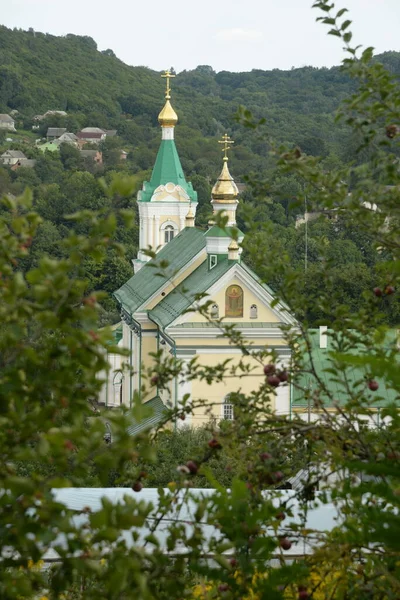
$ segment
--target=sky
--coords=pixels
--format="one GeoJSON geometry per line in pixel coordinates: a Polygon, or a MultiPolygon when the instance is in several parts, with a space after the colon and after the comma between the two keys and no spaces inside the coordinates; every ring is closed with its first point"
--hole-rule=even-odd
{"type": "MultiPolygon", "coordinates": [[[[210,65],[217,71],[249,71],[253,69],[286,69],[311,65],[316,67],[338,65],[345,56],[340,38],[327,35],[328,27],[315,21],[322,12],[311,8],[313,0],[121,0],[114,2],[103,0],[1,0],[0,24],[13,28],[32,29],[56,35],[71,33],[90,36],[95,39],[100,50],[111,48],[119,58],[129,65],[143,65],[159,71],[173,66],[176,71],[189,70],[199,65],[210,65]]],[[[341,0],[336,3],[336,9],[348,7],[355,44],[375,47],[376,54],[390,49],[400,51],[400,0],[341,0]]]]}

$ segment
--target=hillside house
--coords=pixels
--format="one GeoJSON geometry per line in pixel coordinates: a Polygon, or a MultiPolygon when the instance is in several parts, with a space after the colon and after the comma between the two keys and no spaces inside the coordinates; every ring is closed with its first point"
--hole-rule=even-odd
{"type": "Polygon", "coordinates": [[[56,140],[55,141],[56,144],[60,145],[63,143],[65,143],[76,146],[78,145],[78,140],[77,136],[73,133],[69,132],[65,132],[56,140]]]}
{"type": "Polygon", "coordinates": [[[16,131],[15,126],[15,119],[7,114],[0,114],[0,130],[16,131]]]}
{"type": "Polygon", "coordinates": [[[49,127],[46,135],[47,141],[53,141],[61,137],[68,130],[65,128],[53,127],[49,127]]]}
{"type": "Polygon", "coordinates": [[[6,150],[0,157],[0,161],[3,165],[7,165],[11,166],[16,164],[21,160],[27,160],[27,158],[23,152],[22,151],[14,150],[6,150]]]}
{"type": "Polygon", "coordinates": [[[11,171],[15,171],[22,167],[25,168],[32,168],[36,165],[36,160],[32,159],[24,158],[25,159],[20,159],[17,163],[12,166],[11,167],[11,171]]]}
{"type": "Polygon", "coordinates": [[[107,133],[103,130],[99,128],[95,127],[88,127],[83,129],[77,133],[78,144],[81,149],[86,143],[98,144],[102,141],[106,139],[107,133]]]}
{"type": "Polygon", "coordinates": [[[54,116],[55,115],[63,117],[67,117],[67,113],[64,111],[52,110],[48,110],[47,112],[41,115],[35,115],[33,119],[35,121],[40,121],[50,116],[54,116]]]}

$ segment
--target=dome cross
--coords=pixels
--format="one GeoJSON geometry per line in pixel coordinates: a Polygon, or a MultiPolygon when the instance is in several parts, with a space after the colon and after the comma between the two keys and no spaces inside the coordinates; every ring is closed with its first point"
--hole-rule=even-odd
{"type": "Polygon", "coordinates": [[[166,90],[165,97],[166,99],[170,99],[171,98],[170,94],[171,90],[170,83],[170,79],[176,77],[176,75],[172,74],[170,70],[167,69],[161,76],[161,77],[166,79],[166,90]]]}
{"type": "Polygon", "coordinates": [[[234,142],[226,132],[220,141],[217,142],[224,145],[222,149],[223,153],[224,151],[224,156],[223,160],[226,161],[228,160],[228,152],[231,148],[230,146],[235,143],[234,142]]]}

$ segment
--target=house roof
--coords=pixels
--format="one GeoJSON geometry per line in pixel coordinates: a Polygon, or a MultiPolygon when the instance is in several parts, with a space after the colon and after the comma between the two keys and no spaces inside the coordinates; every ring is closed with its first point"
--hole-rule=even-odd
{"type": "Polygon", "coordinates": [[[157,396],[142,405],[144,406],[150,414],[150,416],[143,418],[140,422],[133,421],[132,425],[127,428],[127,433],[131,436],[135,436],[142,432],[153,428],[157,426],[162,420],[167,411],[166,407],[159,396],[157,396]]]}
{"type": "Polygon", "coordinates": [[[117,130],[104,130],[105,134],[106,132],[107,137],[113,137],[117,135],[117,130]]]}
{"type": "Polygon", "coordinates": [[[51,152],[55,152],[59,150],[59,146],[57,143],[51,142],[47,142],[37,147],[43,152],[47,150],[51,152]]]}
{"type": "Polygon", "coordinates": [[[81,130],[81,133],[96,133],[103,134],[106,132],[102,129],[97,127],[86,127],[81,130]]]}
{"type": "Polygon", "coordinates": [[[66,128],[63,128],[49,127],[47,131],[47,136],[58,137],[59,137],[64,134],[67,130],[66,128]]]}
{"type": "Polygon", "coordinates": [[[76,135],[73,133],[69,132],[65,132],[59,137],[57,141],[61,143],[64,142],[74,142],[78,139],[76,135]]]}
{"type": "Polygon", "coordinates": [[[82,131],[77,133],[77,138],[80,139],[101,139],[103,135],[104,137],[104,132],[98,133],[100,132],[84,132],[82,131]]]}
{"type": "Polygon", "coordinates": [[[10,116],[7,114],[0,114],[0,121],[4,122],[13,123],[14,123],[15,120],[10,116]]]}
{"type": "MultiPolygon", "coordinates": [[[[332,368],[331,355],[334,351],[333,343],[328,331],[326,336],[327,342],[327,348],[320,348],[320,332],[316,329],[309,329],[308,333],[311,345],[311,358],[317,373],[322,380],[333,397],[334,403],[344,404],[349,398],[345,385],[338,381],[338,377],[328,371],[332,368]]],[[[292,406],[308,407],[308,401],[303,390],[308,389],[312,390],[315,380],[309,373],[301,373],[296,376],[293,387],[292,406]]],[[[369,393],[372,401],[371,406],[378,408],[385,406],[391,402],[400,401],[399,395],[393,390],[386,387],[385,382],[377,380],[379,384],[379,390],[369,393]]],[[[349,365],[345,372],[348,384],[360,391],[365,389],[365,382],[370,376],[370,369],[363,366],[353,366],[349,365]]],[[[355,347],[346,353],[350,356],[361,356],[366,350],[362,347],[355,347]]],[[[389,333],[383,346],[384,347],[394,343],[395,331],[389,333]]],[[[333,406],[332,399],[326,394],[321,396],[325,407],[333,406]]],[[[305,371],[310,364],[310,360],[306,360],[305,371]]]]}
{"type": "Polygon", "coordinates": [[[21,158],[18,162],[17,164],[25,168],[33,168],[35,165],[37,160],[25,158],[21,158]]]}
{"type": "Polygon", "coordinates": [[[114,294],[114,296],[127,312],[132,314],[161,287],[166,283],[167,279],[165,276],[158,276],[159,269],[155,266],[160,264],[160,261],[164,261],[177,272],[181,269],[205,247],[205,238],[203,232],[195,228],[190,227],[184,229],[158,252],[156,260],[152,260],[147,263],[120,288],[114,294]]]}
{"type": "Polygon", "coordinates": [[[144,182],[143,188],[138,196],[138,200],[142,202],[150,202],[155,190],[161,185],[165,185],[171,183],[181,186],[189,196],[192,201],[197,201],[197,193],[194,191],[191,183],[186,181],[174,140],[162,140],[156,159],[150,182],[144,182]]]}
{"type": "Polygon", "coordinates": [[[21,151],[15,150],[6,150],[1,156],[1,158],[9,158],[26,159],[26,158],[25,154],[21,151]]]}
{"type": "Polygon", "coordinates": [[[166,327],[176,319],[195,302],[197,295],[205,292],[237,263],[226,259],[219,261],[215,267],[210,270],[207,259],[180,284],[171,292],[153,309],[149,311],[149,316],[155,320],[161,327],[166,327]]]}

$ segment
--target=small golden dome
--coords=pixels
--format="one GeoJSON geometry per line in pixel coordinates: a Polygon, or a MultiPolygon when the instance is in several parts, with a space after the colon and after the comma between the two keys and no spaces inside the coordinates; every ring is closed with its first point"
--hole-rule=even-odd
{"type": "Polygon", "coordinates": [[[239,247],[236,241],[232,239],[230,245],[228,246],[228,250],[230,251],[234,251],[239,249],[239,247]]]}
{"type": "Polygon", "coordinates": [[[224,164],[220,175],[217,181],[212,189],[212,200],[221,200],[225,202],[237,202],[237,197],[239,193],[238,189],[229,171],[227,163],[228,158],[224,157],[224,164]]]}
{"type": "Polygon", "coordinates": [[[186,227],[194,226],[195,215],[194,214],[191,207],[191,204],[190,204],[188,213],[186,215],[185,219],[185,223],[186,227]]]}
{"type": "Polygon", "coordinates": [[[165,104],[158,117],[158,121],[162,127],[174,127],[178,121],[178,117],[171,104],[168,98],[165,104]]]}

